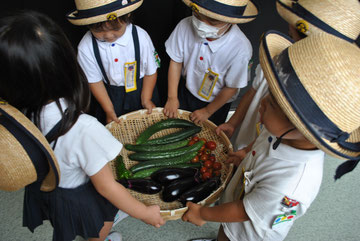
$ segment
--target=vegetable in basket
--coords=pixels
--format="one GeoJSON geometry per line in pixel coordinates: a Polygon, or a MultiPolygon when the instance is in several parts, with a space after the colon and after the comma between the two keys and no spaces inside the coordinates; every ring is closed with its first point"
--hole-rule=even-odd
{"type": "Polygon", "coordinates": [[[193,177],[197,175],[199,175],[199,169],[197,168],[181,168],[172,167],[168,168],[163,168],[154,172],[151,176],[151,180],[152,179],[163,185],[167,185],[171,182],[175,180],[182,179],[188,177],[193,177]]]}
{"type": "Polygon", "coordinates": [[[201,127],[199,126],[196,126],[192,127],[186,128],[176,132],[157,138],[152,139],[145,142],[143,143],[145,144],[152,145],[156,145],[167,144],[179,141],[192,136],[200,132],[201,131],[201,127]]]}
{"type": "Polygon", "coordinates": [[[127,179],[131,177],[132,175],[131,171],[126,168],[124,163],[123,161],[123,157],[120,155],[118,155],[115,160],[116,171],[117,179],[127,179]]]}
{"type": "Polygon", "coordinates": [[[181,119],[176,119],[168,118],[170,119],[165,119],[158,122],[150,126],[140,134],[136,140],[136,144],[141,144],[148,140],[152,135],[159,131],[170,128],[181,128],[192,127],[196,126],[194,123],[187,120],[181,119]]]}
{"type": "Polygon", "coordinates": [[[153,180],[149,179],[139,179],[141,178],[134,179],[130,178],[132,179],[122,179],[116,180],[125,187],[132,190],[145,194],[155,194],[160,192],[162,188],[162,185],[158,183],[153,180]]]}
{"type": "Polygon", "coordinates": [[[140,144],[136,145],[130,144],[125,144],[124,146],[126,150],[137,152],[149,152],[162,151],[166,151],[176,149],[187,146],[189,142],[186,138],[185,140],[181,140],[176,142],[165,145],[156,145],[140,144]]]}
{"type": "Polygon", "coordinates": [[[197,176],[193,176],[195,177],[191,177],[175,180],[171,182],[167,185],[165,185],[162,194],[162,200],[165,202],[172,202],[178,199],[182,193],[183,193],[190,188],[200,183],[201,182],[199,177],[197,176]]]}
{"type": "Polygon", "coordinates": [[[132,178],[143,178],[150,177],[151,175],[159,170],[171,168],[195,168],[199,169],[201,166],[201,164],[199,163],[193,164],[195,163],[182,163],[184,164],[179,164],[167,166],[161,166],[144,169],[136,172],[133,172],[132,178]]]}

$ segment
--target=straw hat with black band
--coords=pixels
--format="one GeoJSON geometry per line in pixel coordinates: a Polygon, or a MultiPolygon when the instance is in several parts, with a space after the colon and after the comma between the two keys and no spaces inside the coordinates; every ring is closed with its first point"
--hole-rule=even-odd
{"type": "Polygon", "coordinates": [[[256,5],[252,1],[246,0],[182,0],[186,5],[192,8],[192,10],[200,13],[206,16],[223,22],[235,24],[241,23],[245,23],[249,22],[253,20],[257,17],[258,13],[258,9],[256,5]]]}
{"type": "Polygon", "coordinates": [[[66,15],[67,19],[74,25],[88,25],[101,22],[112,20],[131,12],[140,7],[144,0],[101,0],[103,1],[95,0],[75,0],[76,10],[71,12],[66,15]]]}
{"type": "Polygon", "coordinates": [[[38,128],[24,115],[18,110],[10,105],[6,102],[0,99],[0,190],[9,191],[15,191],[38,181],[42,191],[51,191],[58,187],[60,175],[59,167],[52,149],[47,141],[38,128]]]}
{"type": "Polygon", "coordinates": [[[360,36],[360,2],[356,0],[291,0],[276,0],[276,5],[279,15],[286,21],[293,26],[297,28],[299,32],[309,35],[323,31],[341,38],[353,43],[360,36]]]}
{"type": "Polygon", "coordinates": [[[351,160],[339,166],[335,178],[338,178],[355,167],[360,157],[360,83],[359,79],[360,73],[360,50],[357,46],[335,36],[324,33],[314,34],[295,43],[285,35],[275,31],[269,31],[264,34],[260,46],[260,63],[272,93],[282,109],[289,119],[306,138],[320,149],[330,155],[343,159],[351,160]]]}

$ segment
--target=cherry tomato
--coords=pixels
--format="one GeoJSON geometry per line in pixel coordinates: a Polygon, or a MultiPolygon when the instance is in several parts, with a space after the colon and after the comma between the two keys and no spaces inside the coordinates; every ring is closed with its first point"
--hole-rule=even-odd
{"type": "Polygon", "coordinates": [[[220,170],[216,170],[212,173],[216,176],[220,176],[221,174],[220,170]]]}
{"type": "Polygon", "coordinates": [[[211,154],[211,150],[206,148],[205,147],[204,153],[207,154],[211,154]]]}
{"type": "Polygon", "coordinates": [[[203,166],[202,168],[201,166],[200,172],[203,173],[207,172],[208,169],[207,168],[203,166]]]}
{"type": "Polygon", "coordinates": [[[221,163],[217,162],[214,162],[213,165],[214,170],[220,170],[222,167],[221,163]]]}
{"type": "Polygon", "coordinates": [[[208,141],[204,138],[200,138],[199,140],[205,141],[203,142],[206,143],[208,141]]]}
{"type": "Polygon", "coordinates": [[[207,161],[209,156],[207,154],[203,154],[200,156],[200,160],[204,162],[207,161]]]}
{"type": "Polygon", "coordinates": [[[209,156],[209,160],[213,162],[217,161],[216,160],[215,154],[214,156],[213,154],[209,156]]]}
{"type": "Polygon", "coordinates": [[[198,142],[199,141],[199,137],[197,136],[195,136],[191,139],[195,142],[198,142]]]}
{"type": "Polygon", "coordinates": [[[191,140],[188,142],[188,146],[193,146],[191,145],[195,144],[195,141],[191,140]]]}
{"type": "Polygon", "coordinates": [[[215,150],[217,145],[216,146],[216,142],[212,141],[208,141],[208,143],[207,141],[205,145],[206,147],[206,148],[211,150],[215,150]]]}
{"type": "Polygon", "coordinates": [[[202,151],[200,152],[204,151],[205,147],[205,143],[200,149],[199,151],[202,151]]]}
{"type": "Polygon", "coordinates": [[[207,168],[212,168],[213,164],[214,163],[208,160],[204,162],[203,166],[207,168]]]}
{"type": "Polygon", "coordinates": [[[189,162],[194,163],[198,163],[199,162],[199,158],[200,157],[196,156],[189,162]]]}
{"type": "Polygon", "coordinates": [[[208,172],[206,172],[202,174],[202,179],[205,180],[206,180],[212,177],[212,174],[208,172]]]}

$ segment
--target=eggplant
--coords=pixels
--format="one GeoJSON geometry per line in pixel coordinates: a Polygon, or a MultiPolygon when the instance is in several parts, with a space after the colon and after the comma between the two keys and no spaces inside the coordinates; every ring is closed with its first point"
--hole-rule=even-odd
{"type": "Polygon", "coordinates": [[[163,185],[167,185],[171,182],[178,179],[183,179],[187,177],[194,177],[195,175],[199,175],[199,169],[195,168],[178,168],[172,167],[174,168],[169,167],[171,168],[163,168],[154,172],[151,176],[151,179],[163,185]]]}
{"type": "Polygon", "coordinates": [[[186,206],[186,202],[190,201],[194,203],[201,201],[207,197],[215,190],[218,188],[221,182],[219,177],[214,177],[202,183],[201,183],[181,194],[179,201],[185,206],[186,206]]]}
{"type": "Polygon", "coordinates": [[[197,175],[193,177],[189,177],[181,179],[174,180],[164,187],[162,194],[162,200],[165,202],[171,202],[177,200],[180,196],[183,193],[190,188],[199,183],[200,183],[200,179],[197,175]]]}
{"type": "Polygon", "coordinates": [[[129,179],[118,179],[117,181],[125,187],[132,190],[145,194],[155,194],[160,192],[162,188],[162,185],[153,180],[149,179],[137,178],[131,178],[129,179]]]}

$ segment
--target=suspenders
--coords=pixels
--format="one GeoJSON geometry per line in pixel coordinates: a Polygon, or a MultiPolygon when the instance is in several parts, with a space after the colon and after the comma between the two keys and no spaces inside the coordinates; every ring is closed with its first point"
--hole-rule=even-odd
{"type": "MultiPolygon", "coordinates": [[[[136,71],[136,80],[139,81],[140,79],[140,49],[138,35],[135,25],[133,23],[132,28],[132,35],[134,44],[135,54],[135,58],[137,65],[138,71],[136,71]]],[[[95,55],[96,60],[101,70],[102,74],[104,78],[104,82],[109,85],[110,85],[110,82],[107,76],[101,60],[101,59],[97,42],[94,36],[92,35],[93,50],[95,55]]]]}

